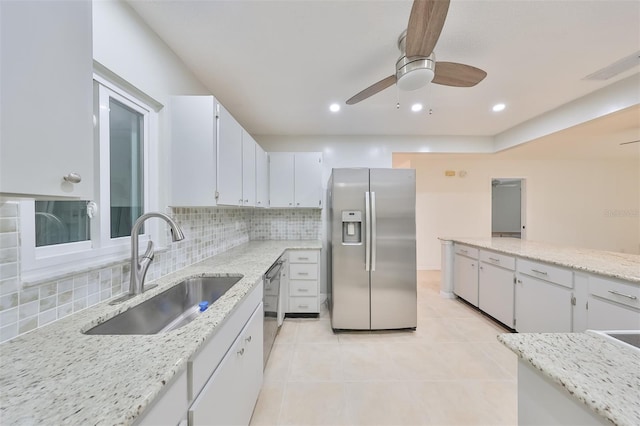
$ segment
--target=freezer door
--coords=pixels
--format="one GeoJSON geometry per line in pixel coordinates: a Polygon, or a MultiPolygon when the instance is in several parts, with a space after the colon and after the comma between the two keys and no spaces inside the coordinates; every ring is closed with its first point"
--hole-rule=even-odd
{"type": "Polygon", "coordinates": [[[416,259],[415,193],[415,169],[370,169],[370,185],[372,209],[371,222],[372,233],[371,292],[371,329],[381,329],[415,328],[417,324],[417,282],[416,259]]]}
{"type": "Polygon", "coordinates": [[[342,329],[368,330],[370,326],[370,307],[369,272],[365,264],[367,227],[365,197],[369,190],[369,169],[334,169],[332,176],[331,200],[329,213],[331,217],[331,287],[332,299],[331,313],[332,329],[342,329]],[[344,211],[353,212],[360,211],[362,216],[361,243],[348,242],[343,244],[343,224],[342,215],[344,211]]]}

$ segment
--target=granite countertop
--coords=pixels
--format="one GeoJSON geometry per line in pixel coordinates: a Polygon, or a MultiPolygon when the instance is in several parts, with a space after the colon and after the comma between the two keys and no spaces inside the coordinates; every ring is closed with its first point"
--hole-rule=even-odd
{"type": "Polygon", "coordinates": [[[608,341],[604,337],[583,333],[551,333],[545,334],[526,333],[522,334],[500,334],[497,339],[545,376],[565,389],[568,393],[595,412],[619,426],[635,426],[640,424],[640,352],[608,341]]]}
{"type": "Polygon", "coordinates": [[[185,370],[188,361],[216,331],[238,304],[261,281],[262,276],[286,249],[320,249],[322,245],[320,241],[254,241],[232,249],[154,281],[159,286],[115,307],[106,302],[82,311],[0,345],[0,423],[15,425],[37,424],[96,425],[127,425],[132,423],[179,373],[185,370]],[[165,290],[185,278],[198,275],[244,275],[239,281],[196,320],[174,331],[156,335],[86,335],[81,332],[165,290]]]}
{"type": "Polygon", "coordinates": [[[545,262],[583,271],[602,275],[640,284],[640,255],[612,252],[570,247],[540,242],[510,238],[440,238],[443,240],[452,241],[502,253],[545,262]]]}

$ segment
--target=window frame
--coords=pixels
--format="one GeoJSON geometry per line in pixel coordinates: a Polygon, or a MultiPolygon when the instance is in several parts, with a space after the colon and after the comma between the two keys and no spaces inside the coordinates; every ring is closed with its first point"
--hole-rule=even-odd
{"type": "MultiPolygon", "coordinates": [[[[90,220],[90,240],[38,247],[35,246],[35,199],[20,201],[21,261],[22,281],[38,281],[49,277],[62,275],[110,263],[124,260],[130,256],[131,236],[111,238],[110,223],[111,208],[110,197],[110,154],[109,125],[102,125],[109,122],[109,99],[113,99],[143,115],[143,208],[144,212],[153,211],[156,206],[158,197],[158,188],[149,182],[157,182],[158,158],[157,152],[159,139],[157,110],[153,106],[131,91],[122,88],[101,76],[94,74],[94,130],[94,148],[95,200],[85,200],[97,203],[96,214],[90,220]]],[[[145,223],[145,233],[139,235],[140,246],[144,247],[151,236],[159,236],[159,229],[154,220],[145,223]]]]}

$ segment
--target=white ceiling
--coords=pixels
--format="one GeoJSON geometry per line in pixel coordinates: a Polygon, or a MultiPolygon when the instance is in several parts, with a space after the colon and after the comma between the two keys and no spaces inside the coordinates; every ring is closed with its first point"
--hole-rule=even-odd
{"type": "Polygon", "coordinates": [[[393,73],[398,54],[396,38],[405,29],[412,4],[411,0],[290,0],[286,1],[210,0],[127,0],[141,17],[174,51],[251,134],[258,135],[494,135],[547,111],[640,71],[638,66],[606,81],[584,81],[584,77],[620,59],[640,50],[640,1],[602,0],[594,1],[560,0],[500,1],[492,0],[452,0],[446,22],[435,51],[438,60],[460,62],[484,69],[489,76],[475,88],[455,88],[432,84],[413,92],[398,92],[394,86],[356,105],[344,105],[345,100],[371,84],[393,73]],[[491,112],[491,106],[498,102],[506,102],[507,108],[501,115],[491,112]],[[427,108],[417,115],[409,110],[411,103],[420,101],[427,108]],[[328,105],[340,101],[343,110],[336,114],[329,112],[328,105]],[[398,95],[401,107],[396,109],[398,95]]]}

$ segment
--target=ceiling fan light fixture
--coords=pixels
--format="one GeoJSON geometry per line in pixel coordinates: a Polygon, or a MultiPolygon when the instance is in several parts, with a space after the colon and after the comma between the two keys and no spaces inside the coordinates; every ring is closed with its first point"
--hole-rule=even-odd
{"type": "Polygon", "coordinates": [[[330,111],[335,113],[336,112],[340,111],[340,105],[336,103],[334,103],[329,106],[330,111]]]}
{"type": "Polygon", "coordinates": [[[396,73],[397,85],[400,90],[409,91],[418,89],[426,85],[432,81],[435,75],[434,70],[435,60],[433,54],[428,57],[411,57],[403,56],[396,62],[396,73]]]}
{"type": "Polygon", "coordinates": [[[423,105],[419,103],[416,103],[411,106],[411,110],[414,112],[418,112],[422,110],[423,109],[423,105]]]}

